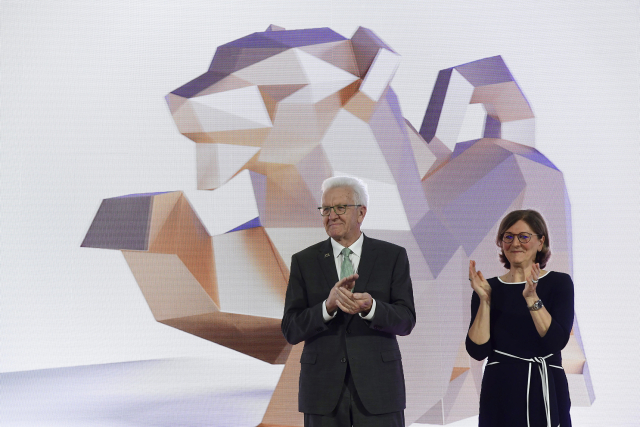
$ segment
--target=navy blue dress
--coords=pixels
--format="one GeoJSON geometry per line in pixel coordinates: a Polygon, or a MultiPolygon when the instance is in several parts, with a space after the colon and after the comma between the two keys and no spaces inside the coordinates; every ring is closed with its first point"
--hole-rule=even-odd
{"type": "MultiPolygon", "coordinates": [[[[525,283],[506,283],[495,277],[487,280],[491,287],[490,340],[479,346],[466,337],[466,349],[470,356],[477,360],[488,358],[483,377],[480,400],[479,427],[540,427],[548,425],[547,418],[549,414],[551,427],[571,427],[569,390],[565,373],[562,368],[561,351],[569,340],[574,318],[574,296],[573,285],[570,275],[558,272],[549,272],[540,278],[536,291],[553,320],[544,338],[539,336],[522,293],[525,283]],[[542,394],[548,383],[548,400],[542,394]]],[[[475,317],[481,301],[474,291],[471,303],[471,325],[475,317]]]]}

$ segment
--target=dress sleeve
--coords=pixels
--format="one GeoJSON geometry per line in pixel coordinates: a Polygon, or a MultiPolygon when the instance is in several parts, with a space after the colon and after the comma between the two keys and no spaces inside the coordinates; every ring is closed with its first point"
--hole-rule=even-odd
{"type": "MultiPolygon", "coordinates": [[[[486,343],[479,345],[475,343],[471,340],[467,334],[465,342],[466,350],[470,356],[477,360],[482,360],[487,357],[488,357],[492,350],[491,339],[489,339],[486,343]]],[[[469,330],[474,321],[479,308],[480,300],[477,294],[473,291],[471,302],[471,320],[469,326],[469,330]]]]}
{"type": "Polygon", "coordinates": [[[573,324],[574,314],[574,289],[572,280],[569,275],[562,273],[558,273],[554,283],[549,301],[543,301],[552,318],[551,324],[545,336],[541,339],[545,349],[550,353],[555,353],[561,351],[566,345],[569,339],[573,324]]]}

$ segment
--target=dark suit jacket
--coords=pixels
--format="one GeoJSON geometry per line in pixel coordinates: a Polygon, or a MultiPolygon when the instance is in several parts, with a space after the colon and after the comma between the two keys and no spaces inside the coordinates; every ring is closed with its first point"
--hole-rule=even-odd
{"type": "Polygon", "coordinates": [[[404,379],[400,350],[395,335],[408,335],[414,327],[416,319],[408,258],[404,248],[390,243],[365,237],[358,269],[359,278],[356,282],[354,292],[368,292],[376,301],[376,309],[372,321],[366,321],[358,315],[349,315],[339,310],[335,318],[326,323],[323,320],[322,305],[338,278],[330,240],[323,241],[293,255],[283,317],[281,325],[284,336],[289,343],[294,344],[305,341],[300,361],[301,365],[299,388],[299,412],[315,414],[328,414],[335,408],[341,391],[348,363],[357,392],[366,409],[374,415],[404,410],[406,403],[404,379]]]}

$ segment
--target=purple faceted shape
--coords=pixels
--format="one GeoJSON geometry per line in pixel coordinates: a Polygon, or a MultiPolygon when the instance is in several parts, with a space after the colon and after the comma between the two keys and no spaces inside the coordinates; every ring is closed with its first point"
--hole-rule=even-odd
{"type": "Polygon", "coordinates": [[[242,48],[231,46],[222,46],[217,49],[208,71],[213,71],[222,73],[226,75],[259,62],[289,49],[287,46],[281,46],[262,48],[253,47],[251,48],[242,48]]]}
{"type": "Polygon", "coordinates": [[[483,135],[486,138],[501,138],[501,122],[498,120],[488,115],[486,117],[483,135]]]}
{"type": "Polygon", "coordinates": [[[437,217],[434,211],[430,211],[412,228],[412,232],[425,260],[434,276],[437,277],[449,261],[459,247],[459,242],[442,223],[437,217]]]}
{"type": "Polygon", "coordinates": [[[454,150],[449,158],[449,161],[453,160],[469,148],[473,146],[474,144],[480,140],[481,139],[474,139],[476,140],[471,140],[457,143],[454,148],[454,150]]]}
{"type": "Polygon", "coordinates": [[[527,186],[514,156],[511,155],[465,191],[461,193],[442,210],[442,215],[449,229],[453,231],[456,240],[464,249],[470,255],[495,225],[496,218],[502,217],[514,201],[527,186]]]}
{"type": "Polygon", "coordinates": [[[287,47],[287,45],[277,40],[272,38],[266,37],[264,32],[257,32],[241,38],[220,46],[219,48],[226,48],[230,47],[237,48],[268,48],[287,47]]]}
{"type": "Polygon", "coordinates": [[[223,45],[224,47],[229,46],[243,48],[251,48],[296,47],[326,43],[345,40],[347,39],[332,30],[326,27],[322,28],[296,30],[272,31],[258,32],[223,45]]]}
{"type": "Polygon", "coordinates": [[[376,47],[376,49],[381,48],[388,50],[394,53],[397,53],[387,44],[372,31],[369,28],[359,27],[354,35],[351,40],[354,45],[361,47],[365,45],[371,45],[376,47]]]}
{"type": "Polygon", "coordinates": [[[131,198],[139,198],[149,196],[154,196],[169,193],[173,191],[166,191],[164,192],[160,192],[142,193],[138,193],[120,196],[114,197],[114,199],[131,198]]]}
{"type": "Polygon", "coordinates": [[[512,81],[516,81],[515,80],[500,55],[492,57],[486,58],[454,67],[461,75],[475,87],[483,86],[512,81]]]}
{"type": "MultiPolygon", "coordinates": [[[[545,156],[536,149],[531,148],[525,152],[516,152],[514,149],[514,153],[540,164],[544,165],[548,167],[559,171],[559,169],[545,156]]],[[[530,147],[522,146],[522,148],[528,148],[530,147]]],[[[521,150],[524,151],[526,150],[521,150]]]]}
{"type": "Polygon", "coordinates": [[[172,94],[180,96],[184,98],[190,98],[226,77],[230,73],[225,73],[213,71],[207,71],[207,72],[199,76],[187,83],[171,92],[172,94]]]}
{"type": "Polygon", "coordinates": [[[284,31],[269,31],[263,33],[264,37],[268,38],[290,47],[296,47],[320,44],[347,40],[347,39],[329,28],[326,27],[322,28],[284,31]]]}
{"type": "Polygon", "coordinates": [[[228,233],[234,232],[242,230],[260,227],[262,226],[259,216],[229,231],[228,233]]]}
{"type": "Polygon", "coordinates": [[[436,133],[442,110],[453,68],[450,68],[440,71],[436,80],[428,106],[424,116],[422,124],[419,133],[428,144],[432,140],[436,133]]]}
{"type": "Polygon", "coordinates": [[[395,53],[392,49],[370,30],[362,27],[359,27],[352,37],[351,42],[355,56],[360,76],[365,76],[378,53],[379,49],[385,49],[395,53]]]}
{"type": "Polygon", "coordinates": [[[148,238],[151,210],[153,195],[131,195],[122,197],[112,198],[103,200],[81,246],[98,248],[111,249],[148,250],[148,238]]]}

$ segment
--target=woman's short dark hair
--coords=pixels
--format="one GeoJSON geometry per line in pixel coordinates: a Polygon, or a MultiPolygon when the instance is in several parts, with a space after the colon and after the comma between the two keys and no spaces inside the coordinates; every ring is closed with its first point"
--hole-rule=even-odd
{"type": "MultiPolygon", "coordinates": [[[[497,246],[502,248],[502,238],[504,234],[512,225],[521,220],[525,222],[532,229],[533,233],[538,235],[538,239],[544,237],[543,248],[536,253],[535,263],[539,264],[541,269],[545,267],[551,255],[548,229],[543,217],[540,213],[534,210],[517,210],[511,212],[504,217],[501,222],[498,231],[496,242],[497,246]]],[[[502,249],[499,256],[506,269],[510,269],[510,263],[506,257],[502,249]]]]}

